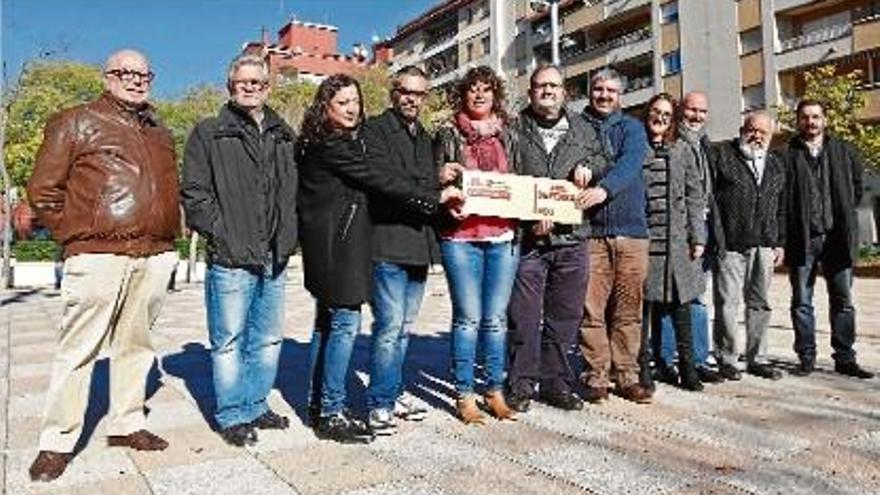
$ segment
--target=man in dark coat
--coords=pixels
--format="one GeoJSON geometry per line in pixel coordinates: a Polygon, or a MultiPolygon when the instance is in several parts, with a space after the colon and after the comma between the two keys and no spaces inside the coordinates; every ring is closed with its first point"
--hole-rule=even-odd
{"type": "MultiPolygon", "coordinates": [[[[440,260],[433,227],[436,217],[413,210],[408,210],[380,195],[373,195],[368,199],[373,227],[373,288],[370,301],[373,316],[370,359],[370,383],[367,391],[368,423],[372,430],[379,435],[391,434],[396,430],[395,417],[412,421],[422,420],[427,410],[403,395],[403,370],[410,330],[415,321],[423,298],[429,265],[440,260]]],[[[398,71],[392,79],[390,96],[392,108],[369,120],[364,127],[367,167],[381,169],[383,173],[395,175],[417,187],[438,190],[439,184],[433,158],[432,139],[418,119],[428,91],[427,75],[418,67],[407,66],[398,71]]]]}
{"type": "Polygon", "coordinates": [[[785,153],[789,176],[788,195],[789,214],[788,219],[787,255],[792,292],[791,315],[795,333],[794,349],[800,360],[800,374],[809,374],[814,370],[816,354],[815,321],[812,297],[819,263],[825,277],[830,303],[831,342],[836,372],[866,380],[874,375],[858,366],[853,346],[855,339],[855,310],[852,299],[852,268],[856,258],[858,236],[856,208],[861,199],[863,165],[861,157],[853,146],[825,132],[826,120],[823,104],[813,100],[803,100],[797,107],[798,134],[792,139],[785,153]]]}
{"type": "Polygon", "coordinates": [[[785,215],[785,169],[780,159],[768,150],[774,127],[772,118],[764,112],[751,112],[745,117],[739,138],[718,145],[713,163],[715,205],[720,219],[721,234],[717,236],[718,261],[713,270],[713,294],[715,310],[714,329],[715,350],[720,372],[725,379],[738,380],[742,378],[738,368],[739,356],[743,350],[737,322],[740,302],[745,295],[745,353],[747,373],[777,381],[783,374],[770,365],[765,358],[766,336],[771,314],[768,296],[774,267],[782,263],[784,257],[785,215]]]}
{"type": "MultiPolygon", "coordinates": [[[[577,226],[556,224],[550,221],[521,222],[521,257],[508,309],[509,321],[508,345],[510,361],[508,380],[510,391],[507,401],[512,408],[520,412],[528,410],[531,399],[538,388],[541,400],[552,406],[567,410],[582,409],[582,400],[572,393],[573,376],[569,356],[576,341],[578,327],[583,315],[583,305],[589,268],[588,234],[590,222],[585,213],[583,223],[577,226]]],[[[530,105],[522,111],[511,127],[511,132],[517,133],[516,161],[518,174],[540,177],[577,180],[585,187],[594,172],[604,168],[607,163],[597,132],[577,115],[570,115],[565,109],[565,92],[562,72],[556,66],[542,66],[535,70],[530,79],[530,105]]]]}
{"type": "Polygon", "coordinates": [[[233,61],[228,74],[229,102],[221,108],[218,115],[200,122],[189,137],[185,152],[182,193],[187,225],[208,240],[208,267],[205,283],[205,295],[217,407],[215,418],[225,441],[236,446],[252,444],[257,441],[256,429],[285,429],[290,421],[269,409],[267,399],[275,380],[283,333],[286,266],[297,245],[296,193],[297,189],[297,171],[294,155],[295,136],[291,128],[266,104],[270,89],[268,65],[261,57],[243,55],[233,61]]]}

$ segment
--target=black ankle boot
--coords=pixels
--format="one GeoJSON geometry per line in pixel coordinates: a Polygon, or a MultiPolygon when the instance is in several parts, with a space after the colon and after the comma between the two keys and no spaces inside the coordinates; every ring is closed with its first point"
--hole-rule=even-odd
{"type": "Polygon", "coordinates": [[[674,312],[673,318],[677,343],[679,378],[679,386],[684,389],[692,391],[703,391],[703,386],[695,367],[692,349],[692,333],[689,304],[685,304],[674,312]]]}

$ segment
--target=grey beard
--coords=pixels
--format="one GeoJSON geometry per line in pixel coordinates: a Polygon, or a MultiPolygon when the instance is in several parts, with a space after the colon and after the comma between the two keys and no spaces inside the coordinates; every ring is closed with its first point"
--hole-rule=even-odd
{"type": "Polygon", "coordinates": [[[766,154],[766,150],[760,148],[756,148],[748,144],[740,138],[739,146],[740,150],[747,159],[752,160],[763,158],[766,154]]]}
{"type": "Polygon", "coordinates": [[[706,130],[704,126],[697,130],[692,129],[683,124],[679,124],[679,134],[687,141],[691,143],[696,143],[700,141],[706,134],[706,130]]]}

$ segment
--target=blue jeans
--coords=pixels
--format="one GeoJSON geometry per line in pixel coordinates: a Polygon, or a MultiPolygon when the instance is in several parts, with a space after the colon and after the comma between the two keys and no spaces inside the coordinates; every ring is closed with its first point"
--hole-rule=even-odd
{"type": "Polygon", "coordinates": [[[843,266],[829,259],[824,259],[823,255],[826,250],[832,252],[840,247],[829,246],[825,236],[817,236],[810,240],[804,266],[790,267],[789,276],[792,292],[790,311],[795,334],[794,350],[801,360],[815,360],[816,352],[815,320],[813,302],[814,287],[819,263],[821,261],[829,299],[829,313],[831,332],[832,358],[837,362],[844,363],[853,362],[857,359],[853,347],[855,340],[855,310],[852,299],[852,266],[843,266]]]}
{"type": "Polygon", "coordinates": [[[408,266],[385,262],[376,262],[373,267],[373,289],[371,303],[373,321],[371,334],[370,379],[366,400],[368,409],[392,409],[396,400],[403,391],[403,367],[409,340],[409,334],[418,313],[424,295],[427,273],[427,266],[408,266]]]}
{"type": "Polygon", "coordinates": [[[315,324],[310,349],[311,388],[310,407],[317,408],[320,403],[320,416],[329,416],[342,412],[345,407],[346,393],[346,382],[352,353],[356,336],[360,329],[361,315],[360,306],[327,306],[317,302],[315,324]]]}
{"type": "Polygon", "coordinates": [[[217,405],[215,416],[218,425],[223,428],[249,422],[268,411],[267,398],[275,381],[283,333],[286,266],[269,268],[258,274],[241,268],[229,268],[214,264],[208,268],[205,283],[205,296],[213,371],[213,381],[217,405]]]}
{"type": "MultiPolygon", "coordinates": [[[[708,345],[708,312],[704,301],[698,298],[692,301],[690,307],[692,330],[692,342],[694,361],[696,367],[706,366],[709,352],[708,345]]],[[[676,352],[676,340],[671,315],[667,314],[661,318],[661,335],[651,335],[652,339],[661,338],[661,358],[667,365],[671,365],[675,362],[676,352]]]]}
{"type": "Polygon", "coordinates": [[[503,387],[506,355],[505,349],[507,328],[506,311],[517,269],[519,253],[519,246],[510,242],[470,242],[442,241],[441,246],[442,261],[445,271],[452,301],[452,362],[455,390],[459,396],[474,393],[474,371],[478,339],[482,339],[487,392],[499,390],[503,387]]]}

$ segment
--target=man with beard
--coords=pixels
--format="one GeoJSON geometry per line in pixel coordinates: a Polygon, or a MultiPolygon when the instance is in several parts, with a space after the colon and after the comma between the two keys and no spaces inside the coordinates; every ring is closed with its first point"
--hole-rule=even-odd
{"type": "MultiPolygon", "coordinates": [[[[711,176],[710,151],[711,145],[705,129],[709,114],[708,96],[701,92],[689,92],[682,98],[680,121],[678,127],[678,135],[687,143],[694,154],[700,178],[704,201],[707,206],[705,216],[711,245],[707,245],[707,251],[711,253],[715,245],[711,237],[715,230],[710,223],[713,199],[711,176]]],[[[691,302],[693,349],[695,367],[701,382],[710,383],[722,381],[723,377],[708,366],[708,314],[704,295],[691,302]]],[[[658,379],[668,383],[678,383],[678,376],[671,364],[674,362],[675,340],[671,317],[663,317],[662,322],[662,356],[655,358],[658,379]]],[[[711,260],[708,256],[703,258],[704,270],[701,285],[705,285],[711,260]]]]}
{"type": "Polygon", "coordinates": [[[714,339],[720,375],[729,380],[740,380],[741,374],[737,366],[742,347],[737,325],[737,316],[742,295],[745,294],[745,314],[746,332],[745,347],[746,371],[756,376],[773,380],[780,379],[783,374],[765,361],[766,335],[771,313],[768,295],[774,267],[783,263],[785,236],[785,169],[781,160],[768,150],[774,127],[772,118],[764,112],[750,112],[745,117],[739,138],[720,144],[714,162],[715,201],[723,234],[719,236],[718,261],[714,271],[713,293],[715,310],[714,339]]]}
{"type": "Polygon", "coordinates": [[[156,360],[149,334],[164,300],[169,279],[177,258],[173,242],[179,230],[178,185],[172,135],[158,120],[148,99],[154,75],[145,56],[133,50],[121,50],[108,57],[104,72],[105,93],[95,101],[60,112],[49,120],[26,191],[40,222],[51,230],[53,237],[62,246],[64,262],[61,292],[64,308],[39,442],[39,454],[28,471],[33,481],[53,481],[67,468],[83,429],[94,363],[103,349],[110,349],[110,390],[108,444],[143,451],[163,451],[169,443],[146,429],[145,407],[147,375],[156,360]]]}
{"type": "MultiPolygon", "coordinates": [[[[423,298],[428,268],[440,259],[433,226],[435,219],[400,207],[380,195],[372,195],[369,201],[373,229],[373,289],[370,303],[373,316],[370,359],[370,382],[367,392],[368,424],[376,435],[389,435],[396,431],[395,417],[405,420],[418,421],[424,418],[426,410],[403,395],[403,370],[410,330],[415,321],[423,298]]],[[[367,150],[367,165],[405,179],[415,187],[433,190],[440,189],[433,159],[432,140],[418,119],[428,93],[427,75],[418,67],[408,66],[399,70],[392,79],[390,97],[393,106],[382,114],[367,121],[363,132],[367,150]]]]}
{"type": "Polygon", "coordinates": [[[579,196],[578,202],[582,208],[591,209],[590,271],[585,300],[585,315],[581,330],[581,347],[588,366],[586,374],[586,399],[591,402],[601,402],[607,399],[612,379],[616,382],[618,394],[628,400],[639,403],[651,402],[652,391],[639,383],[639,366],[637,359],[641,345],[643,288],[648,268],[649,245],[646,213],[646,193],[642,167],[649,147],[643,125],[634,118],[624,115],[620,108],[623,81],[617,72],[606,68],[591,78],[590,103],[582,115],[600,137],[609,165],[579,196]]]}
{"type": "Polygon", "coordinates": [[[856,208],[862,197],[863,160],[853,146],[826,132],[825,108],[819,101],[803,100],[797,107],[798,134],[791,141],[785,153],[789,175],[788,194],[789,208],[787,246],[790,284],[792,288],[791,315],[795,333],[794,349],[800,360],[799,373],[805,375],[814,371],[816,354],[815,321],[812,299],[816,276],[821,263],[829,298],[832,354],[836,372],[863,379],[871,378],[873,374],[861,368],[857,363],[853,347],[855,339],[855,310],[852,299],[852,268],[857,255],[858,238],[856,208]]]}
{"type": "MultiPolygon", "coordinates": [[[[572,393],[573,375],[568,356],[575,342],[577,329],[582,317],[589,262],[588,242],[589,222],[585,213],[583,224],[575,226],[555,224],[550,220],[521,223],[521,257],[509,305],[509,394],[507,402],[516,411],[525,413],[537,386],[542,402],[564,410],[582,409],[582,400],[572,393]]],[[[603,168],[606,162],[596,131],[578,116],[570,116],[564,107],[566,94],[561,71],[557,67],[548,65],[537,68],[530,78],[530,104],[513,124],[510,132],[516,132],[518,174],[571,180],[586,188],[594,171],[603,168]]]]}

